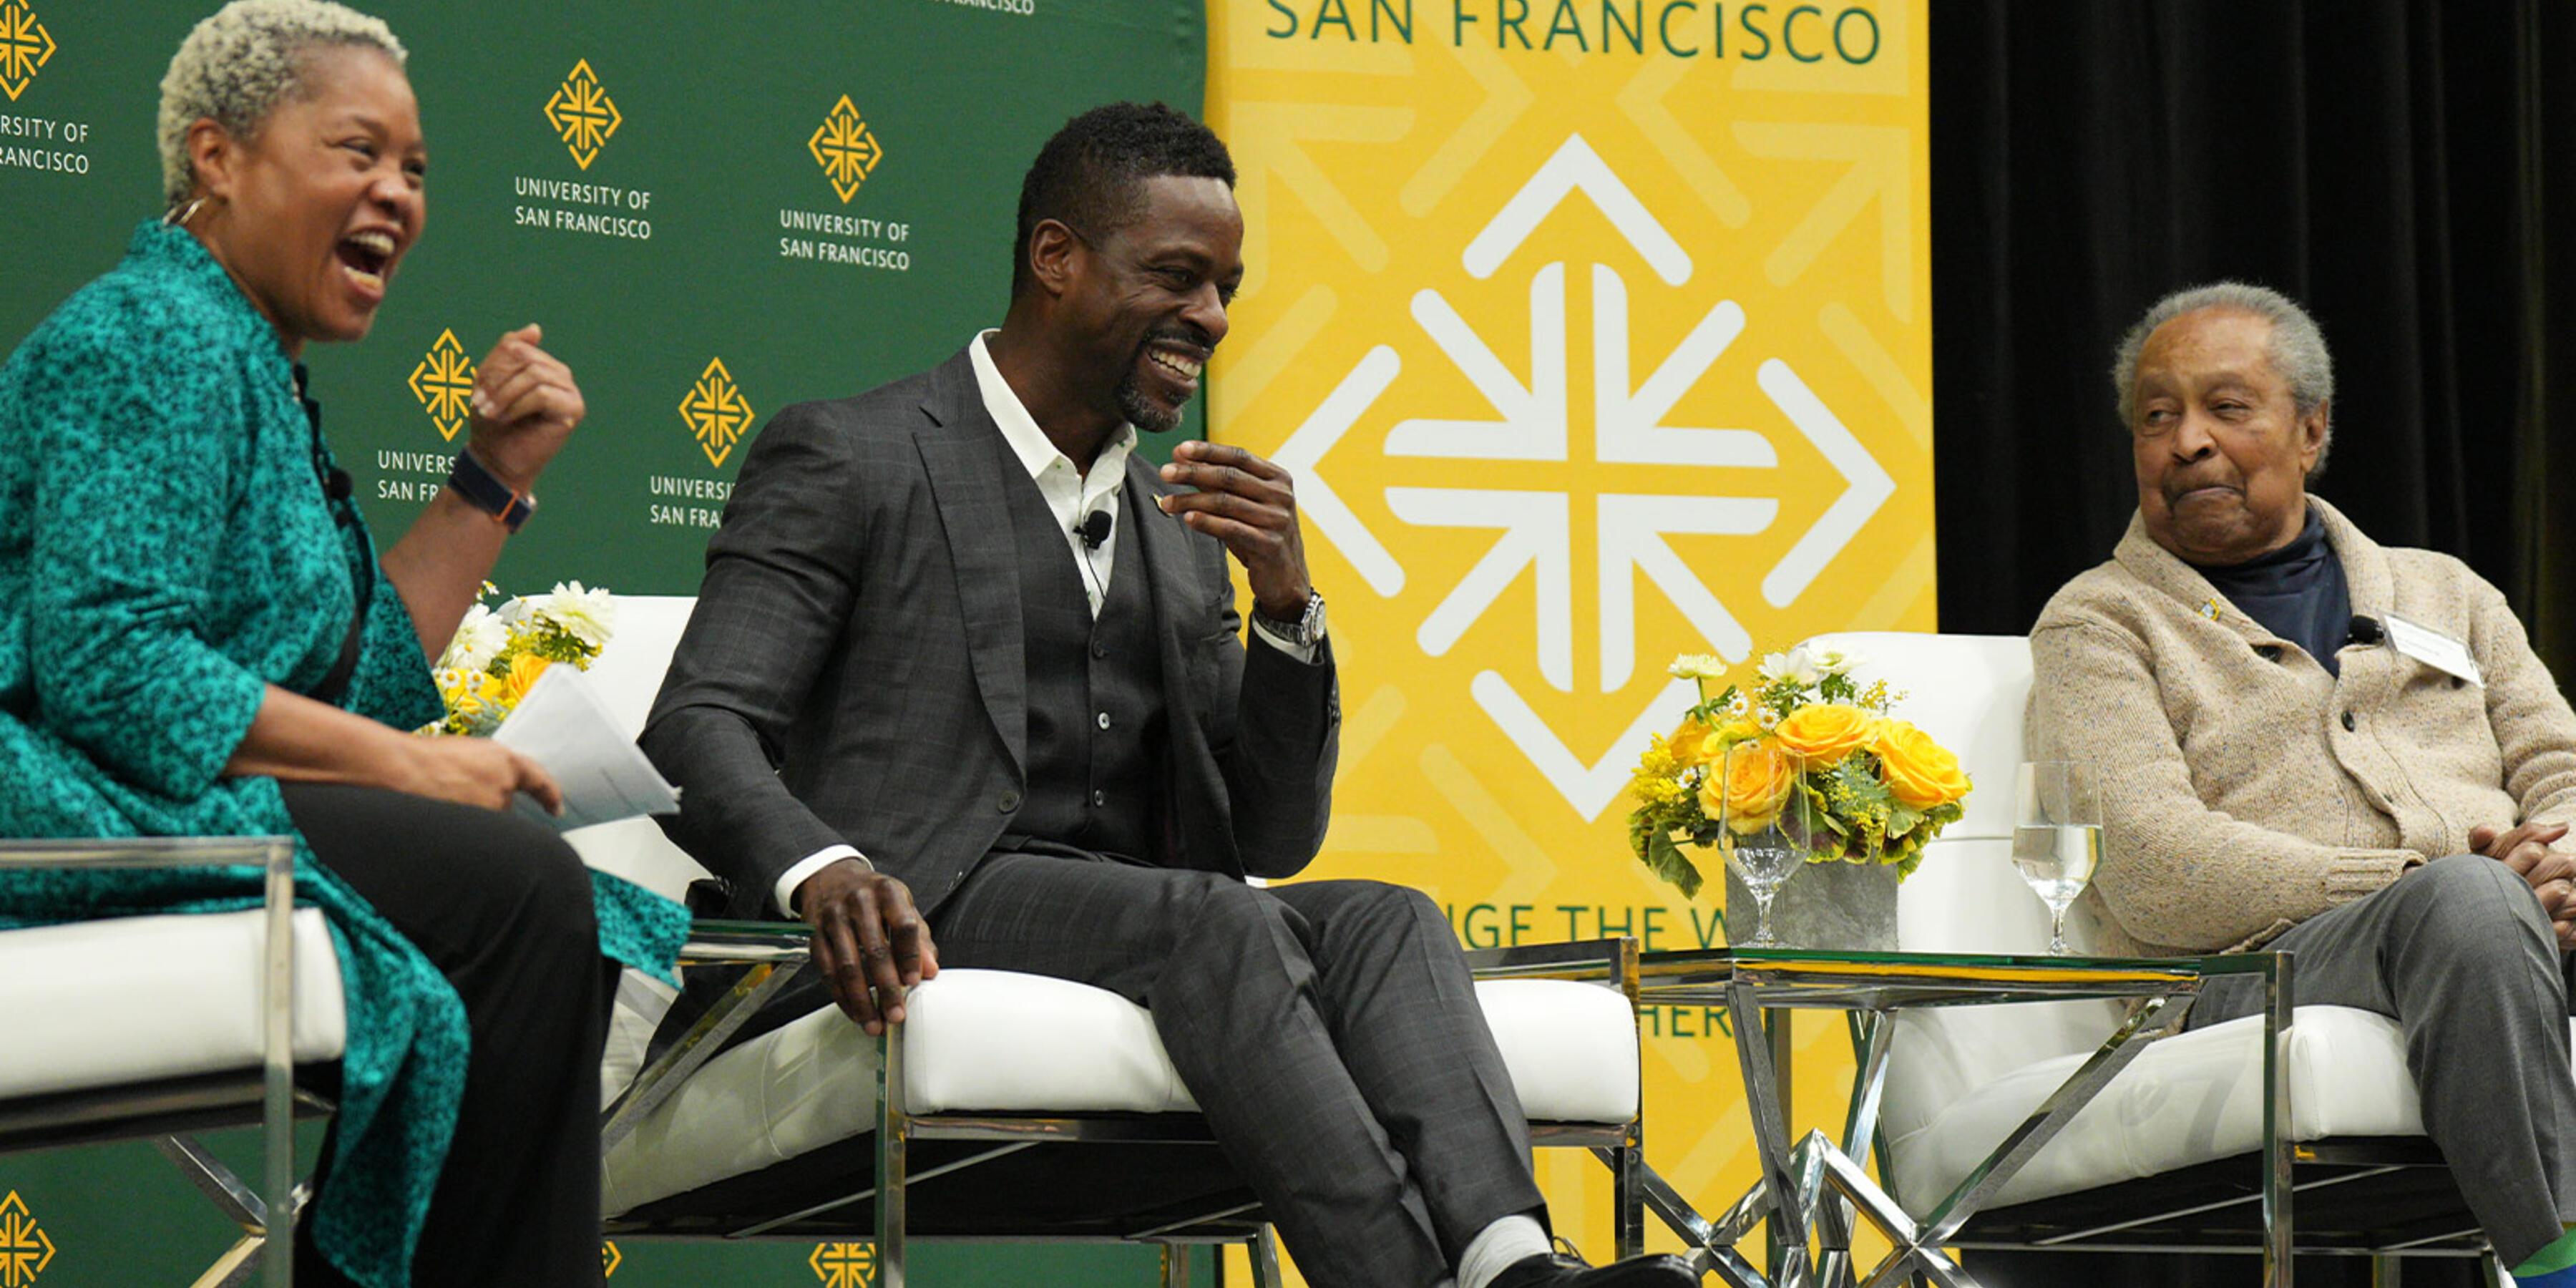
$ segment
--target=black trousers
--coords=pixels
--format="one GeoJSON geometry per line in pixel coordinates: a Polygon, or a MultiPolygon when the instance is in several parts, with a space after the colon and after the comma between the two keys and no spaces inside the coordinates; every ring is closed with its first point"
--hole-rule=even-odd
{"type": "Polygon", "coordinates": [[[1485,1021],[1460,949],[1439,908],[1417,890],[1369,881],[1317,881],[1259,889],[1210,873],[1033,854],[990,854],[932,919],[941,965],[1017,970],[1090,983],[1148,1006],[1174,1067],[1317,1288],[1429,1288],[1447,1278],[1463,1246],[1493,1220],[1519,1213],[1544,1214],[1531,1169],[1526,1119],[1485,1021]]]}
{"type": "MultiPolygon", "coordinates": [[[[282,786],[289,813],[321,863],[348,883],[438,967],[459,991],[468,1015],[472,1051],[455,1136],[433,1195],[412,1276],[418,1288],[452,1285],[593,1285],[601,1282],[598,1072],[618,970],[599,955],[589,876],[580,860],[551,830],[515,817],[377,789],[289,783],[282,786]]],[[[314,1252],[308,1223],[299,1231],[296,1272],[301,1282],[330,1285],[349,1283],[314,1252]]]]}

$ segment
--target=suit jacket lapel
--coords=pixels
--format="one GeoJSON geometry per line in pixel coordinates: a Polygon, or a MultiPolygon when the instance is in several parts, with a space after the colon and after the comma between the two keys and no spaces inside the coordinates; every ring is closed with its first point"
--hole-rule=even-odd
{"type": "Polygon", "coordinates": [[[1199,691],[1193,677],[1213,672],[1190,666],[1191,650],[1206,647],[1199,635],[1218,624],[1200,613],[1209,593],[1198,572],[1190,531],[1154,506],[1154,498],[1166,492],[1153,467],[1138,456],[1130,456],[1124,508],[1133,521],[1127,530],[1138,543],[1150,574],[1155,635],[1158,641],[1170,741],[1176,860],[1186,866],[1240,876],[1221,771],[1209,744],[1203,716],[1206,703],[1227,701],[1227,694],[1199,691]]]}
{"type": "Polygon", "coordinates": [[[1132,517],[1131,527],[1151,580],[1154,626],[1161,653],[1167,702],[1175,716],[1187,713],[1194,728],[1199,696],[1188,688],[1185,645],[1189,631],[1201,625],[1196,610],[1207,594],[1195,575],[1188,531],[1153,503],[1165,491],[1153,467],[1135,454],[1129,458],[1125,508],[1132,517]]]}
{"type": "Polygon", "coordinates": [[[932,390],[921,407],[929,420],[914,433],[951,556],[973,670],[989,716],[1008,749],[1015,768],[1026,774],[1027,701],[1024,628],[1000,445],[1000,431],[985,408],[969,354],[962,351],[936,370],[932,390]]]}

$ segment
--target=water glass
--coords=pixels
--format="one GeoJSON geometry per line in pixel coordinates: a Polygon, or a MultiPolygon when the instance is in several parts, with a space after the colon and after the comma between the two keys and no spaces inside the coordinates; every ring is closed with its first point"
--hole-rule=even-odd
{"type": "Polygon", "coordinates": [[[2016,811],[2012,858],[2024,879],[2051,910],[2053,931],[2048,951],[2055,956],[2070,952],[2065,936],[2065,914],[2090,883],[2098,864],[2102,842],[2102,814],[2096,772],[2090,763],[2065,761],[2036,761],[2020,764],[2017,775],[2016,811]]]}
{"type": "Polygon", "coordinates": [[[1714,767],[1721,779],[1720,845],[1727,863],[1753,896],[1757,914],[1754,934],[1739,946],[1768,949],[1780,945],[1772,926],[1772,905],[1779,890],[1803,868],[1813,848],[1813,826],[1796,785],[1803,772],[1804,763],[1763,739],[1739,744],[1714,767]],[[1747,807],[1740,811],[1732,805],[1738,796],[1747,797],[1747,807]],[[1739,783],[1749,775],[1757,781],[1739,783]]]}

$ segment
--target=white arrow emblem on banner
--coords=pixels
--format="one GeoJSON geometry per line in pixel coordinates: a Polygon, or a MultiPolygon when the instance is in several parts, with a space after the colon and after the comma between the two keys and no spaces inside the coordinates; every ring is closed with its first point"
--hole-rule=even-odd
{"type": "MultiPolygon", "coordinates": [[[[1530,348],[1526,379],[1513,371],[1443,293],[1427,288],[1414,294],[1410,312],[1423,333],[1491,410],[1493,418],[1411,417],[1387,428],[1381,449],[1387,457],[1524,462],[1567,462],[1572,444],[1565,264],[1551,262],[1533,270],[1528,288],[1530,348]]],[[[1427,656],[1448,655],[1526,571],[1534,582],[1536,671],[1557,692],[1574,690],[1573,497],[1562,491],[1405,486],[1383,488],[1387,508],[1402,522],[1425,527],[1495,529],[1495,542],[1420,621],[1414,640],[1427,656]]],[[[1777,468],[1776,445],[1756,429],[1665,424],[1673,411],[1745,334],[1749,321],[1738,303],[1720,298],[1640,382],[1635,383],[1627,283],[1613,266],[1593,264],[1593,457],[1603,463],[1735,469],[1777,468]]],[[[1671,535],[1744,536],[1765,532],[1779,517],[1777,499],[1713,494],[1596,494],[1602,694],[1619,692],[1636,678],[1636,580],[1650,582],[1715,653],[1738,662],[1753,649],[1747,629],[1669,543],[1671,535]]],[[[1679,287],[1693,276],[1691,257],[1580,135],[1572,135],[1467,245],[1461,263],[1474,278],[1491,278],[1551,215],[1579,192],[1588,198],[1665,284],[1679,287]]],[[[1845,480],[1844,491],[1766,574],[1761,590],[1770,605],[1783,608],[1804,593],[1894,493],[1894,479],[1788,364],[1772,357],[1756,367],[1756,386],[1845,480]]],[[[1281,447],[1277,460],[1300,477],[1300,507],[1379,595],[1394,596],[1408,583],[1403,566],[1325,477],[1323,461],[1398,378],[1405,366],[1392,344],[1373,347],[1281,447]]],[[[1677,721],[1696,691],[1687,681],[1662,685],[1612,745],[1590,760],[1570,748],[1500,670],[1486,669],[1469,686],[1479,707],[1580,815],[1593,820],[1616,799],[1650,734],[1677,721]]]]}

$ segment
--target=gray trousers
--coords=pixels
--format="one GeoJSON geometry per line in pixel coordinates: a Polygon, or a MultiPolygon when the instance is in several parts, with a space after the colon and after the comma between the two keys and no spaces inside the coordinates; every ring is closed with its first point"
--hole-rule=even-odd
{"type": "Polygon", "coordinates": [[[1531,1169],[1526,1119],[1486,1024],[1457,942],[1438,907],[1416,890],[1368,881],[1320,881],[1257,889],[1215,874],[1029,854],[990,854],[932,918],[940,964],[1032,972],[1101,986],[1149,1007],[1169,1055],[1227,1153],[1265,1206],[1306,1277],[1320,1288],[1429,1288],[1447,1278],[1464,1245],[1495,1219],[1542,1208],[1531,1169]]]}
{"type": "MultiPolygon", "coordinates": [[[[2267,946],[2295,954],[2294,1003],[2347,1006],[2390,1016],[2400,1023],[2409,1069],[2417,1082],[2427,1134],[2444,1156],[2472,1212],[2506,1266],[2526,1260],[2576,1221],[2576,1077],[2570,1069],[2569,997],[2553,932],[2533,890],[2505,864],[2482,856],[2460,855],[2433,861],[2372,895],[2309,918],[2267,946]]],[[[2232,981],[2202,997],[2190,1022],[2194,1028],[2260,1011],[2262,997],[2253,981],[2232,981]]]]}

